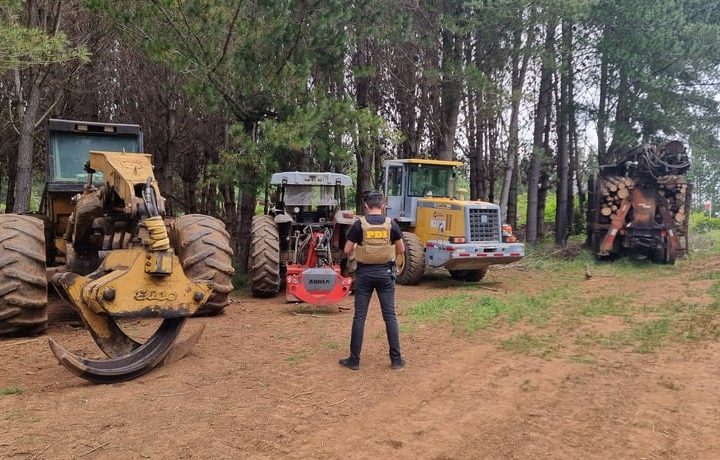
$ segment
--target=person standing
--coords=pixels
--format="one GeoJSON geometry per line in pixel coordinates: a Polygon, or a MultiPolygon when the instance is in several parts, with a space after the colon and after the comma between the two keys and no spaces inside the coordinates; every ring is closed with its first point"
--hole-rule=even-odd
{"type": "Polygon", "coordinates": [[[353,224],[348,232],[344,252],[349,255],[354,251],[357,262],[354,289],[354,313],[350,344],[350,354],[348,358],[338,360],[340,365],[353,370],[359,369],[365,322],[369,304],[373,291],[377,292],[386,329],[392,370],[404,368],[405,363],[400,350],[399,330],[395,310],[395,265],[397,257],[403,257],[404,249],[401,230],[398,223],[383,215],[385,200],[382,192],[366,192],[363,196],[365,215],[353,224]]]}

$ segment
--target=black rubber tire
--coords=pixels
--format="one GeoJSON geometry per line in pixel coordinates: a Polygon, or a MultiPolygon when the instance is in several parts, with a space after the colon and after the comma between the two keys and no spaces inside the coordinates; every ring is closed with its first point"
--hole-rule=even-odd
{"type": "Polygon", "coordinates": [[[10,337],[36,335],[44,331],[47,327],[47,288],[46,255],[44,225],[42,220],[28,216],[13,214],[0,214],[0,337],[10,337]]]}
{"type": "Polygon", "coordinates": [[[220,314],[229,303],[229,296],[233,289],[232,278],[234,271],[232,263],[233,250],[230,245],[230,236],[226,230],[223,222],[213,217],[197,214],[190,214],[176,218],[171,235],[171,240],[174,248],[180,260],[186,276],[193,281],[211,281],[213,285],[211,294],[207,302],[198,310],[194,316],[210,316],[220,314]]]}
{"type": "Polygon", "coordinates": [[[250,277],[252,294],[257,297],[271,297],[279,293],[282,280],[280,262],[280,244],[278,228],[272,216],[266,215],[253,216],[251,231],[251,237],[250,258],[248,266],[250,277]]]}
{"type": "Polygon", "coordinates": [[[468,270],[450,270],[450,275],[452,279],[459,281],[473,282],[477,282],[484,278],[489,268],[482,268],[484,269],[468,270]]]}
{"type": "Polygon", "coordinates": [[[403,241],[405,248],[403,268],[397,272],[396,283],[403,285],[414,285],[418,284],[424,275],[426,263],[425,256],[421,242],[416,234],[408,232],[403,232],[403,241]]]}
{"type": "Polygon", "coordinates": [[[489,268],[482,268],[484,269],[467,270],[465,274],[465,278],[464,278],[466,282],[478,282],[483,279],[487,272],[489,268]]]}
{"type": "Polygon", "coordinates": [[[663,261],[662,259],[663,264],[671,265],[675,264],[676,257],[676,253],[672,248],[670,242],[667,237],[665,241],[666,244],[663,253],[663,261]]]}

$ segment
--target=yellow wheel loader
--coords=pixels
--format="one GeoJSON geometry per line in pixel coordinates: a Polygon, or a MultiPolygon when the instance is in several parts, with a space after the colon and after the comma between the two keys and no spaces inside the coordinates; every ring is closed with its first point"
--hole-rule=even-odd
{"type": "Polygon", "coordinates": [[[48,179],[39,216],[4,214],[0,218],[0,337],[41,333],[47,326],[47,279],[80,316],[99,348],[108,356],[107,360],[86,359],[72,355],[50,338],[50,348],[61,363],[78,376],[97,383],[110,383],[132,379],[163,363],[183,357],[200,337],[201,330],[182,343],[176,343],[186,318],[194,315],[220,313],[228,303],[233,271],[229,238],[222,222],[209,216],[189,215],[174,219],[166,218],[164,201],[152,171],[151,156],[142,152],[142,133],[139,126],[58,120],[50,120],[48,128],[48,179]],[[151,338],[141,344],[128,336],[117,323],[121,318],[160,317],[164,320],[151,338]]]}
{"type": "Polygon", "coordinates": [[[455,191],[456,168],[462,166],[463,162],[419,159],[403,159],[385,161],[384,187],[387,200],[387,216],[397,220],[403,231],[403,240],[406,248],[403,260],[398,263],[397,282],[401,284],[417,284],[421,279],[427,266],[435,268],[446,268],[454,279],[475,282],[483,278],[491,265],[512,263],[524,257],[524,245],[517,242],[512,232],[512,228],[504,223],[499,206],[492,203],[459,199],[455,191]]]}

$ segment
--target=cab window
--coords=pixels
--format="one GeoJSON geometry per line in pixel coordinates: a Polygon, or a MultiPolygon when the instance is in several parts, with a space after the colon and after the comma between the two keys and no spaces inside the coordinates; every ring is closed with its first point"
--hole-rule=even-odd
{"type": "Polygon", "coordinates": [[[387,196],[402,196],[402,167],[388,167],[387,186],[387,196]]]}
{"type": "Polygon", "coordinates": [[[418,165],[414,165],[410,167],[409,188],[409,196],[414,196],[418,197],[422,196],[445,197],[449,197],[450,182],[453,172],[452,168],[445,167],[418,165]]]}

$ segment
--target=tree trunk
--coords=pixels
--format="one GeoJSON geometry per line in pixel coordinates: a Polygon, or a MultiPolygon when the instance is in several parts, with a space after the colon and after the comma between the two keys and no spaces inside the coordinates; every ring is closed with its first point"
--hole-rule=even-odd
{"type": "Polygon", "coordinates": [[[15,185],[17,158],[17,149],[13,149],[12,151],[8,151],[7,172],[8,181],[7,184],[5,205],[6,212],[10,212],[14,209],[15,197],[15,185]]]}
{"type": "Polygon", "coordinates": [[[568,212],[569,159],[568,146],[568,113],[569,81],[571,77],[570,58],[572,41],[571,32],[571,24],[567,21],[563,21],[562,28],[562,38],[561,55],[562,65],[557,83],[560,87],[560,96],[557,102],[557,140],[556,163],[557,170],[556,191],[555,236],[555,245],[561,247],[565,246],[568,232],[569,219],[568,212]]]}
{"type": "Polygon", "coordinates": [[[488,157],[487,190],[487,201],[491,202],[495,202],[495,192],[498,151],[497,144],[498,146],[498,127],[496,122],[492,124],[488,123],[489,128],[488,133],[488,157]]]}
{"type": "Polygon", "coordinates": [[[482,116],[479,109],[480,103],[478,102],[482,96],[480,92],[476,90],[475,94],[474,113],[471,115],[473,119],[473,134],[474,146],[470,153],[470,199],[475,200],[482,199],[486,199],[486,192],[484,184],[486,172],[485,169],[485,145],[484,124],[481,118],[482,116]]]}
{"type": "MultiPolygon", "coordinates": [[[[362,192],[372,189],[372,171],[373,165],[372,156],[373,152],[371,152],[364,137],[361,134],[355,153],[357,167],[356,186],[356,198],[355,207],[358,214],[363,213],[362,192]]],[[[364,74],[356,78],[356,106],[360,109],[369,107],[370,93],[370,77],[364,74]]],[[[367,68],[370,64],[367,40],[361,40],[357,46],[357,50],[354,57],[354,65],[359,68],[367,68]]]]}
{"type": "Polygon", "coordinates": [[[630,110],[631,104],[629,100],[630,96],[630,82],[625,70],[621,70],[619,74],[618,91],[618,99],[616,108],[612,142],[607,155],[607,160],[611,163],[617,160],[621,152],[635,143],[636,133],[630,121],[631,117],[630,110]]]}
{"type": "Polygon", "coordinates": [[[517,29],[513,34],[513,46],[511,58],[511,109],[508,139],[508,153],[500,201],[501,213],[508,220],[507,216],[509,212],[508,208],[510,197],[511,184],[516,176],[516,170],[519,157],[519,117],[520,103],[530,54],[529,50],[534,40],[533,27],[529,30],[526,46],[522,51],[522,60],[520,60],[522,40],[522,29],[517,29]]]}
{"type": "Polygon", "coordinates": [[[585,199],[583,189],[583,179],[580,164],[578,144],[578,132],[575,102],[574,68],[572,62],[572,54],[569,76],[570,76],[568,88],[568,112],[569,134],[569,148],[571,167],[568,179],[568,205],[569,227],[572,234],[578,234],[582,231],[580,227],[583,220],[582,215],[576,215],[574,195],[573,180],[577,191],[579,210],[582,212],[585,208],[585,199]]]}
{"type": "MultiPolygon", "coordinates": [[[[166,91],[159,98],[162,106],[165,111],[164,118],[165,123],[164,132],[164,140],[161,147],[155,155],[155,161],[154,165],[160,188],[164,196],[174,196],[173,183],[173,162],[175,146],[172,139],[176,124],[173,95],[170,91],[166,91]]],[[[169,215],[173,215],[173,209],[174,205],[173,200],[166,200],[166,211],[169,215]]]]}
{"type": "Polygon", "coordinates": [[[609,75],[609,69],[608,58],[604,52],[601,57],[599,95],[597,123],[598,151],[598,162],[600,166],[608,163],[607,152],[607,123],[608,119],[607,106],[608,97],[609,75]]]}
{"type": "Polygon", "coordinates": [[[442,65],[441,100],[440,138],[438,145],[437,158],[443,160],[452,160],[454,156],[455,137],[460,105],[460,95],[461,85],[455,67],[460,64],[462,41],[451,31],[445,29],[442,33],[443,46],[442,65]]]}
{"type": "Polygon", "coordinates": [[[514,229],[517,227],[517,214],[518,178],[519,174],[518,172],[518,168],[515,168],[512,175],[509,192],[507,208],[506,222],[514,229]]]}
{"type": "Polygon", "coordinates": [[[538,212],[540,205],[539,201],[541,198],[539,194],[541,183],[541,176],[542,160],[545,154],[544,134],[548,109],[551,108],[552,76],[552,70],[549,56],[554,52],[554,44],[555,24],[551,21],[546,28],[545,49],[543,55],[541,67],[541,79],[534,123],[533,144],[528,181],[528,194],[526,239],[528,243],[536,243],[538,236],[538,228],[542,226],[542,219],[538,212]]]}
{"type": "Polygon", "coordinates": [[[545,214],[547,195],[550,188],[550,182],[548,174],[546,171],[541,171],[540,186],[538,192],[538,208],[537,231],[537,238],[540,239],[545,236],[545,214]]]}
{"type": "Polygon", "coordinates": [[[32,167],[35,126],[37,122],[40,105],[40,90],[38,81],[34,80],[31,85],[26,107],[24,108],[20,126],[20,133],[17,160],[16,177],[16,181],[14,190],[15,200],[13,211],[16,213],[25,213],[30,211],[30,201],[32,189],[32,167]]]}
{"type": "Polygon", "coordinates": [[[240,204],[239,215],[236,221],[236,226],[237,242],[235,252],[236,261],[241,272],[247,273],[250,247],[251,237],[250,231],[253,217],[255,213],[256,198],[257,198],[255,190],[245,190],[241,192],[240,199],[240,204]]]}

